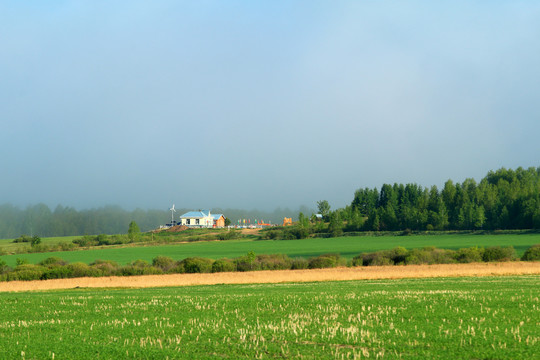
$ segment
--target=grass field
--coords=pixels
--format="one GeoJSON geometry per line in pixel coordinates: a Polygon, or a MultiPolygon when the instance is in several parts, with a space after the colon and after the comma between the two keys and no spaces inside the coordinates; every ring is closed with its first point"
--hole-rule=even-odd
{"type": "Polygon", "coordinates": [[[10,266],[14,266],[17,258],[26,259],[31,263],[36,263],[50,256],[58,256],[70,262],[81,262],[90,263],[97,259],[114,260],[121,264],[126,264],[138,259],[150,261],[157,256],[163,255],[178,260],[193,256],[200,256],[215,259],[226,257],[231,258],[237,257],[253,251],[257,254],[270,254],[283,253],[293,257],[303,257],[307,258],[326,253],[338,253],[349,259],[361,253],[393,248],[397,246],[402,246],[409,249],[430,246],[435,246],[441,248],[456,249],[475,246],[487,247],[492,246],[514,246],[520,256],[529,247],[540,242],[540,233],[535,234],[499,235],[432,235],[355,237],[321,238],[297,240],[237,240],[185,243],[186,244],[141,247],[108,248],[51,253],[19,254],[0,257],[10,266]]]}
{"type": "MultiPolygon", "coordinates": [[[[28,243],[14,243],[12,239],[0,239],[0,247],[4,252],[8,253],[12,253],[31,245],[28,243]]],[[[50,245],[65,242],[70,244],[73,240],[81,238],[81,236],[65,236],[61,237],[49,237],[41,238],[42,244],[50,245]]]]}
{"type": "Polygon", "coordinates": [[[178,358],[202,359],[215,358],[306,358],[329,359],[372,358],[517,359],[532,359],[540,353],[539,317],[540,277],[535,276],[507,277],[422,279],[250,285],[223,285],[169,288],[100,290],[75,289],[71,290],[27,293],[0,293],[0,359],[57,359],[136,358],[155,359],[178,358]]]}

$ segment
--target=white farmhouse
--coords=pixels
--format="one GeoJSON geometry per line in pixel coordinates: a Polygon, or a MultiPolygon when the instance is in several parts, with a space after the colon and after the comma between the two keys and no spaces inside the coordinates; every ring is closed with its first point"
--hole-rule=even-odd
{"type": "Polygon", "coordinates": [[[191,211],[184,214],[180,216],[180,224],[185,226],[199,228],[212,228],[214,225],[214,217],[211,215],[210,210],[200,210],[196,211],[191,211]]]}

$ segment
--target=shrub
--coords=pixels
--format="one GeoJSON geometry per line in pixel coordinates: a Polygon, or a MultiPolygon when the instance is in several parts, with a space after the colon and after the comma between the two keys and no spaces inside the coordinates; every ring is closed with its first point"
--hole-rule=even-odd
{"type": "Polygon", "coordinates": [[[105,276],[112,276],[116,275],[120,273],[120,269],[119,265],[115,261],[109,260],[100,260],[98,259],[93,262],[90,266],[95,269],[99,271],[105,276]]]}
{"type": "Polygon", "coordinates": [[[256,258],[255,252],[251,251],[245,256],[239,257],[235,259],[235,262],[237,270],[242,272],[245,271],[249,271],[258,270],[258,265],[259,265],[256,261],[257,256],[256,258]]]}
{"type": "Polygon", "coordinates": [[[292,264],[292,260],[286,255],[282,254],[264,254],[256,256],[257,268],[263,270],[282,270],[291,269],[292,264]]]}
{"type": "Polygon", "coordinates": [[[55,267],[51,267],[44,271],[41,277],[42,280],[51,279],[55,279],[68,278],[72,277],[72,272],[74,271],[66,266],[57,266],[55,267]]]}
{"type": "Polygon", "coordinates": [[[540,259],[540,244],[537,244],[530,247],[530,248],[526,250],[521,259],[521,260],[526,261],[539,261],[540,259]]]}
{"type": "Polygon", "coordinates": [[[28,259],[24,258],[16,258],[16,264],[17,266],[26,264],[30,263],[28,261],[28,259]]]}
{"type": "Polygon", "coordinates": [[[200,257],[191,257],[185,259],[180,262],[183,266],[186,273],[210,273],[212,270],[213,261],[214,260],[200,257]]]}
{"type": "Polygon", "coordinates": [[[34,244],[29,248],[27,248],[27,252],[32,253],[39,253],[51,251],[51,247],[50,247],[45,244],[38,243],[36,244],[34,246],[34,244]]]}
{"type": "Polygon", "coordinates": [[[57,248],[62,251],[70,251],[74,249],[76,245],[74,243],[64,242],[60,242],[57,244],[57,248]]]}
{"type": "Polygon", "coordinates": [[[87,247],[94,246],[98,245],[98,242],[96,238],[92,236],[90,236],[86,235],[79,239],[74,239],[72,242],[77,245],[81,247],[87,247]]]}
{"type": "Polygon", "coordinates": [[[210,271],[214,273],[219,272],[232,272],[236,271],[236,265],[234,261],[230,259],[224,258],[223,259],[219,259],[215,261],[212,265],[212,270],[210,271]]]}
{"type": "Polygon", "coordinates": [[[120,274],[124,276],[143,275],[150,275],[161,274],[164,272],[160,269],[152,266],[145,260],[138,259],[130,264],[120,268],[120,274]]]}
{"type": "Polygon", "coordinates": [[[309,261],[303,258],[295,258],[292,260],[291,269],[307,269],[309,266],[309,261]]]}
{"type": "Polygon", "coordinates": [[[220,240],[227,240],[239,238],[241,235],[242,234],[238,231],[230,230],[229,231],[218,234],[217,238],[220,240]]]}
{"type": "Polygon", "coordinates": [[[46,269],[40,265],[28,264],[18,265],[12,272],[6,274],[8,281],[14,281],[19,280],[23,281],[38,280],[40,279],[46,269]]]}
{"type": "Polygon", "coordinates": [[[433,247],[426,247],[421,249],[414,249],[410,250],[405,260],[405,264],[436,264],[455,263],[455,252],[451,250],[442,249],[438,249],[433,247]]]}
{"type": "Polygon", "coordinates": [[[111,245],[111,240],[108,235],[104,234],[99,234],[95,239],[97,243],[97,245],[111,245]]]}
{"type": "Polygon", "coordinates": [[[517,257],[515,250],[513,246],[505,247],[496,246],[490,247],[485,249],[483,256],[483,261],[487,262],[500,261],[511,261],[516,259],[517,257]]]}
{"type": "Polygon", "coordinates": [[[4,260],[0,259],[0,274],[2,274],[10,271],[11,270],[10,268],[4,260]]]}
{"type": "Polygon", "coordinates": [[[159,256],[155,258],[154,258],[152,262],[152,265],[157,268],[159,268],[164,272],[168,272],[176,266],[177,264],[172,258],[164,256],[159,256]]]}
{"type": "Polygon", "coordinates": [[[65,266],[70,270],[71,273],[71,277],[97,277],[102,275],[103,273],[101,270],[81,262],[71,263],[65,266]]]}
{"type": "Polygon", "coordinates": [[[309,229],[302,227],[297,227],[293,228],[290,228],[285,231],[285,236],[289,239],[304,239],[309,237],[310,233],[309,229]]]}
{"type": "Polygon", "coordinates": [[[270,231],[265,231],[263,236],[261,237],[264,239],[271,240],[280,239],[282,236],[282,231],[278,230],[268,230],[270,231]]]}
{"type": "Polygon", "coordinates": [[[21,236],[17,238],[12,241],[14,243],[31,243],[32,241],[32,237],[30,236],[25,235],[21,235],[21,236]]]}
{"type": "Polygon", "coordinates": [[[401,264],[405,263],[405,260],[408,253],[408,250],[402,247],[397,247],[390,250],[386,250],[382,252],[383,257],[385,257],[391,260],[393,264],[401,264]]]}
{"type": "Polygon", "coordinates": [[[39,266],[40,265],[48,267],[56,267],[66,265],[68,262],[58,257],[49,257],[39,262],[39,266]]]}
{"type": "Polygon", "coordinates": [[[387,252],[383,251],[378,251],[380,252],[363,253],[353,258],[351,262],[353,266],[377,266],[392,265],[394,264],[393,260],[389,257],[387,252]]]}
{"type": "Polygon", "coordinates": [[[432,260],[432,264],[447,264],[454,263],[456,262],[455,257],[455,251],[447,249],[434,249],[431,253],[432,260]]]}
{"type": "Polygon", "coordinates": [[[484,248],[472,247],[470,248],[462,248],[458,250],[455,254],[455,258],[457,262],[462,263],[482,262],[484,252],[484,248]]]}
{"type": "Polygon", "coordinates": [[[324,254],[310,259],[309,258],[308,264],[308,268],[312,269],[321,268],[327,268],[336,267],[342,265],[346,265],[346,259],[341,258],[339,254],[324,254]]]}
{"type": "Polygon", "coordinates": [[[40,237],[38,236],[33,236],[31,242],[31,246],[34,247],[40,244],[41,244],[42,241],[40,237]]]}

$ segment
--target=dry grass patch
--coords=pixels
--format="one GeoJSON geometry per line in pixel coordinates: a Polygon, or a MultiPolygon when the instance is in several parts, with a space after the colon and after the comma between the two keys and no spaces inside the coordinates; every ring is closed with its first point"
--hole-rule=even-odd
{"type": "Polygon", "coordinates": [[[0,291],[4,292],[79,288],[136,288],[159,287],[205,285],[228,284],[273,283],[296,282],[334,281],[382,279],[423,278],[446,277],[506,276],[511,275],[540,275],[540,262],[503,262],[501,263],[445,264],[429,265],[385,266],[357,267],[345,267],[325,269],[299,270],[284,270],[220,273],[194,274],[149,275],[141,276],[59,279],[35,281],[16,281],[0,283],[0,291]]]}

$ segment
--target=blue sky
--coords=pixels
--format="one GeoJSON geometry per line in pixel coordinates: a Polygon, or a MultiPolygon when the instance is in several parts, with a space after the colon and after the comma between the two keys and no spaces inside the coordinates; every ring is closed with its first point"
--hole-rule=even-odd
{"type": "Polygon", "coordinates": [[[39,203],[87,208],[113,204],[128,208],[169,208],[171,203],[184,208],[238,208],[315,207],[318,200],[327,199],[334,208],[349,204],[356,189],[397,182],[441,187],[448,178],[458,182],[470,177],[480,180],[490,169],[540,166],[540,67],[540,4],[533,1],[467,1],[445,2],[413,1],[195,1],[72,1],[22,2],[0,1],[0,202],[23,206],[39,203]]]}

